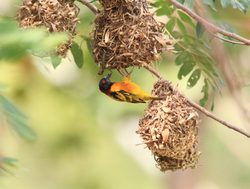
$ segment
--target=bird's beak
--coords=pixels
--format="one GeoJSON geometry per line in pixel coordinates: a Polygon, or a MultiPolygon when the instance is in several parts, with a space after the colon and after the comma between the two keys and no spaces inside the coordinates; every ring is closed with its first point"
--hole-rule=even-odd
{"type": "Polygon", "coordinates": [[[113,73],[110,73],[104,78],[109,79],[110,79],[110,78],[112,74],[113,73]]]}

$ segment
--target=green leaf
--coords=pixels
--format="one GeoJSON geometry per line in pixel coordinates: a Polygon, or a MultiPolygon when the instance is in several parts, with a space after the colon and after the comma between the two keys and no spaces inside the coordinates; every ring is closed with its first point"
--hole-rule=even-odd
{"type": "Polygon", "coordinates": [[[201,70],[199,69],[194,70],[193,72],[188,80],[187,84],[189,88],[190,87],[191,88],[192,87],[198,82],[201,76],[201,70]]]}
{"type": "Polygon", "coordinates": [[[212,111],[213,111],[215,106],[214,99],[213,97],[212,103],[210,109],[212,111]]]}
{"type": "Polygon", "coordinates": [[[57,56],[51,56],[50,59],[51,57],[51,62],[54,68],[55,68],[60,65],[61,61],[62,61],[61,57],[57,56]]]}
{"type": "MultiPolygon", "coordinates": [[[[93,52],[93,48],[94,44],[93,39],[89,38],[91,37],[81,36],[83,40],[85,40],[87,47],[87,48],[89,52],[89,53],[94,60],[93,52]]],[[[82,42],[81,43],[82,45],[82,42]]]]}
{"type": "MultiPolygon", "coordinates": [[[[184,43],[187,45],[185,46],[190,46],[196,42],[197,40],[197,39],[187,34],[186,33],[183,37],[184,43]]],[[[194,50],[190,49],[188,50],[192,51],[194,50]]]]}
{"type": "Polygon", "coordinates": [[[34,141],[36,139],[36,135],[34,131],[27,125],[27,120],[25,119],[19,118],[21,117],[14,115],[16,114],[9,114],[8,117],[8,121],[9,123],[20,136],[25,139],[30,141],[34,141]]]}
{"type": "Polygon", "coordinates": [[[197,22],[196,29],[196,34],[197,38],[201,38],[204,33],[205,30],[203,26],[200,22],[197,22]]]}
{"type": "Polygon", "coordinates": [[[249,7],[250,3],[249,1],[247,2],[243,0],[221,0],[221,4],[223,8],[225,8],[229,6],[230,4],[234,9],[238,9],[243,12],[246,13],[246,11],[249,7]]]}
{"type": "Polygon", "coordinates": [[[209,93],[209,87],[207,79],[204,79],[204,84],[201,91],[204,95],[203,96],[203,97],[199,102],[202,107],[204,107],[206,104],[208,100],[209,96],[208,91],[209,93]]]}
{"type": "Polygon", "coordinates": [[[178,14],[182,21],[183,21],[191,25],[192,26],[194,26],[193,22],[189,15],[188,15],[185,13],[181,11],[177,11],[178,14]]]}
{"type": "Polygon", "coordinates": [[[209,73],[213,75],[215,77],[219,77],[219,73],[218,75],[217,71],[213,65],[213,61],[206,57],[202,58],[200,62],[202,65],[202,67],[203,65],[208,72],[209,70],[209,73]]]}
{"type": "Polygon", "coordinates": [[[180,32],[176,31],[173,31],[172,34],[172,36],[176,39],[182,38],[183,36],[180,32]]]}
{"type": "Polygon", "coordinates": [[[24,55],[25,57],[26,52],[26,48],[24,47],[20,44],[10,44],[6,45],[0,46],[0,60],[16,60],[22,58],[24,55]]]}
{"type": "Polygon", "coordinates": [[[35,133],[28,125],[27,117],[13,104],[3,96],[1,94],[0,97],[0,108],[2,109],[7,121],[12,128],[23,138],[31,141],[36,139],[36,135],[35,133]]]}
{"type": "Polygon", "coordinates": [[[187,33],[186,29],[183,23],[178,19],[177,18],[177,23],[178,27],[182,33],[183,34],[187,33]]]}
{"type": "Polygon", "coordinates": [[[189,54],[185,51],[181,53],[176,57],[175,62],[176,65],[180,65],[189,58],[189,54]]]}
{"type": "Polygon", "coordinates": [[[157,0],[156,2],[152,2],[151,5],[151,6],[156,7],[169,6],[171,6],[171,3],[167,1],[163,0],[157,0]]]}
{"type": "Polygon", "coordinates": [[[161,4],[162,3],[158,1],[150,4],[152,7],[159,7],[161,4]]]}
{"type": "Polygon", "coordinates": [[[174,18],[172,18],[167,22],[166,27],[167,31],[171,33],[172,33],[173,30],[176,22],[176,19],[174,18]]]}
{"type": "Polygon", "coordinates": [[[193,61],[189,60],[187,61],[185,61],[183,65],[181,67],[178,73],[178,79],[180,79],[180,80],[184,77],[188,75],[193,69],[195,65],[195,63],[193,61]]]}
{"type": "Polygon", "coordinates": [[[3,164],[1,163],[6,164],[7,164],[11,166],[15,166],[15,164],[19,161],[17,159],[9,157],[1,157],[0,160],[0,164],[3,164]]]}
{"type": "Polygon", "coordinates": [[[93,52],[92,54],[93,50],[93,40],[91,38],[83,36],[85,37],[82,38],[86,41],[87,47],[91,55],[93,56],[93,52]]]}
{"type": "Polygon", "coordinates": [[[16,159],[9,157],[0,157],[0,171],[1,175],[3,173],[13,174],[12,173],[9,169],[9,168],[14,167],[14,168],[16,167],[17,159],[16,159]]]}
{"type": "Polygon", "coordinates": [[[173,14],[174,10],[172,7],[165,5],[163,6],[161,6],[158,10],[157,8],[156,14],[157,16],[161,16],[165,15],[170,16],[173,14]]]}
{"type": "Polygon", "coordinates": [[[0,19],[0,59],[11,60],[16,60],[21,58],[27,54],[27,52],[35,53],[35,54],[43,57],[49,55],[53,51],[61,44],[67,41],[68,37],[69,36],[64,33],[51,34],[44,28],[34,28],[24,29],[19,27],[16,21],[5,19],[0,19]]]}
{"type": "Polygon", "coordinates": [[[77,66],[80,68],[83,66],[84,61],[83,56],[83,52],[81,48],[78,44],[74,42],[72,45],[71,50],[72,54],[74,58],[74,60],[77,66]]]}
{"type": "Polygon", "coordinates": [[[240,0],[240,1],[244,6],[247,11],[250,7],[250,0],[240,0]]]}
{"type": "Polygon", "coordinates": [[[238,1],[236,0],[235,0],[233,6],[233,8],[236,8],[245,13],[246,13],[246,9],[244,5],[238,1]]]}

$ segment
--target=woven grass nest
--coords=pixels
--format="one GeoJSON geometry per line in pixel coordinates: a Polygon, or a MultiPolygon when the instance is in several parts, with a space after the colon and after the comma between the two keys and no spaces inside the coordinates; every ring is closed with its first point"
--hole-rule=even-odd
{"type": "Polygon", "coordinates": [[[198,139],[197,140],[198,132],[198,112],[186,102],[185,98],[171,87],[169,82],[161,80],[154,84],[153,95],[160,96],[166,96],[166,100],[156,101],[151,101],[145,111],[144,117],[139,122],[139,128],[137,132],[142,138],[148,149],[152,151],[158,166],[161,171],[192,168],[197,164],[200,153],[197,151],[198,139]]]}
{"type": "Polygon", "coordinates": [[[149,3],[145,0],[99,0],[104,9],[100,12],[95,19],[94,46],[93,52],[96,63],[104,69],[108,68],[111,69],[115,69],[126,68],[132,66],[141,66],[145,64],[149,64],[158,59],[160,53],[164,50],[172,49],[172,42],[164,33],[164,24],[156,21],[149,9],[149,3]]]}
{"type": "Polygon", "coordinates": [[[76,34],[76,27],[79,21],[78,16],[79,12],[79,8],[71,1],[61,0],[23,0],[23,4],[20,8],[18,12],[17,17],[21,27],[25,28],[32,27],[38,27],[45,26],[49,32],[68,32],[70,37],[68,42],[60,46],[56,50],[56,54],[60,55],[64,57],[69,49],[71,48],[73,38],[76,34]]]}

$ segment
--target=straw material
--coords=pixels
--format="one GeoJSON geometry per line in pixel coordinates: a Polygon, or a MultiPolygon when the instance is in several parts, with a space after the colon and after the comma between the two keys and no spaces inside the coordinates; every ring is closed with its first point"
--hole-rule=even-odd
{"type": "Polygon", "coordinates": [[[183,96],[173,89],[168,81],[158,81],[154,86],[153,95],[158,96],[165,96],[166,100],[157,100],[151,101],[145,111],[144,117],[139,122],[139,128],[137,132],[142,138],[144,142],[154,155],[159,168],[163,171],[169,170],[184,169],[195,166],[198,161],[198,159],[200,152],[197,151],[198,139],[197,140],[198,132],[198,114],[194,108],[189,105],[183,96]]]}
{"type": "Polygon", "coordinates": [[[79,8],[71,1],[61,0],[24,0],[23,3],[18,12],[17,17],[21,27],[25,28],[32,27],[34,28],[43,26],[46,27],[49,32],[68,32],[70,37],[68,42],[58,47],[56,51],[57,54],[64,57],[69,49],[71,48],[73,38],[76,34],[76,27],[79,21],[78,16],[79,12],[79,8]]]}
{"type": "Polygon", "coordinates": [[[173,49],[172,41],[164,33],[164,24],[156,21],[149,9],[149,3],[145,0],[99,0],[103,7],[103,9],[97,16],[95,20],[94,45],[93,53],[97,64],[101,66],[102,69],[116,69],[127,68],[131,66],[141,66],[144,64],[150,64],[159,58],[159,54],[164,50],[169,50],[173,49]]]}

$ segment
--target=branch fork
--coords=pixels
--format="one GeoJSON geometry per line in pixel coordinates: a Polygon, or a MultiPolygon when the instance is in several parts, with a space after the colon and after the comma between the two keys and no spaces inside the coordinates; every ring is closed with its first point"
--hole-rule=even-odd
{"type": "Polygon", "coordinates": [[[192,11],[188,8],[177,1],[175,0],[167,0],[169,1],[177,8],[183,11],[189,15],[191,17],[202,25],[209,33],[213,33],[214,36],[222,40],[235,44],[245,45],[249,46],[250,44],[250,40],[236,34],[231,32],[226,31],[203,18],[197,14],[192,11]],[[221,37],[217,35],[220,34],[226,36],[230,38],[235,39],[235,41],[229,40],[221,37]]]}

